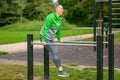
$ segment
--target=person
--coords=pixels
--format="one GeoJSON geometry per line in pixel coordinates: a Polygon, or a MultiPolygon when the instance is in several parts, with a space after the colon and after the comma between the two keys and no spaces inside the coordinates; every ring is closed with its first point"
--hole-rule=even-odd
{"type": "Polygon", "coordinates": [[[71,74],[68,74],[64,69],[63,71],[63,67],[62,67],[60,59],[58,55],[58,51],[56,46],[48,45],[45,44],[48,43],[55,43],[54,38],[55,33],[56,35],[56,36],[59,42],[61,43],[62,42],[61,39],[61,30],[60,26],[62,22],[62,15],[64,11],[63,8],[63,6],[59,4],[58,3],[55,7],[55,12],[51,13],[47,16],[43,26],[42,27],[40,33],[40,40],[43,46],[44,45],[52,55],[52,59],[58,70],[59,71],[58,76],[63,77],[67,77],[71,74]]]}

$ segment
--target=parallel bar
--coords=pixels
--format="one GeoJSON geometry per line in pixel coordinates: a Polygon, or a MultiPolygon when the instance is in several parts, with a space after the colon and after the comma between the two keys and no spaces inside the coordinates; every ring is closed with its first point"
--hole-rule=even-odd
{"type": "MultiPolygon", "coordinates": [[[[71,30],[76,30],[87,29],[95,29],[91,27],[82,27],[80,28],[71,28],[71,30]]],[[[99,26],[95,28],[97,29],[102,29],[99,27],[99,26]]]]}
{"type": "Polygon", "coordinates": [[[109,18],[109,16],[104,16],[104,18],[109,18]]]}
{"type": "MultiPolygon", "coordinates": [[[[46,45],[50,45],[63,46],[82,46],[89,47],[93,47],[97,45],[95,44],[74,44],[62,43],[46,43],[46,45]]],[[[33,42],[30,44],[35,45],[42,45],[42,43],[40,42],[33,42]]]]}
{"type": "Polygon", "coordinates": [[[112,23],[112,25],[120,25],[120,23],[112,23]]]}
{"type": "Polygon", "coordinates": [[[31,43],[33,40],[33,35],[32,34],[28,34],[27,37],[27,62],[28,60],[27,65],[27,67],[28,71],[27,69],[28,73],[27,71],[28,76],[28,80],[33,80],[33,45],[31,43]]]}
{"type": "Polygon", "coordinates": [[[112,0],[112,2],[116,1],[120,1],[120,0],[112,0]]]}
{"type": "Polygon", "coordinates": [[[44,80],[49,80],[49,52],[45,46],[44,47],[44,80]]]}
{"type": "Polygon", "coordinates": [[[96,0],[96,2],[106,2],[107,1],[108,2],[110,0],[96,0]]]}
{"type": "Polygon", "coordinates": [[[108,45],[109,45],[108,49],[109,57],[109,80],[114,80],[114,34],[109,34],[109,41],[108,39],[109,43],[108,45]]]}
{"type": "Polygon", "coordinates": [[[103,20],[95,20],[98,22],[103,22],[103,20]]]}
{"type": "Polygon", "coordinates": [[[120,8],[112,8],[112,10],[120,10],[120,8]]]}
{"type": "Polygon", "coordinates": [[[120,18],[112,18],[112,20],[120,20],[120,18]]]}
{"type": "Polygon", "coordinates": [[[103,42],[102,44],[103,40],[103,36],[99,35],[98,37],[97,35],[97,80],[103,80],[103,42]]]}
{"type": "Polygon", "coordinates": [[[112,5],[119,5],[120,3],[112,3],[112,5]]]}
{"type": "Polygon", "coordinates": [[[120,15],[120,13],[112,13],[112,15],[120,15]]]}
{"type": "MultiPolygon", "coordinates": [[[[98,42],[88,41],[63,41],[63,43],[72,43],[77,44],[75,43],[80,44],[78,43],[83,44],[96,44],[98,42]]],[[[108,44],[108,42],[103,42],[103,44],[108,44]]]]}

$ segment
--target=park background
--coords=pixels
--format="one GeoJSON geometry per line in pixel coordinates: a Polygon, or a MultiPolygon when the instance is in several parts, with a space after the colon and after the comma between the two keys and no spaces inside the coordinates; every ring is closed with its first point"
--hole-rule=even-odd
{"type": "MultiPolygon", "coordinates": [[[[50,13],[54,11],[54,4],[51,2],[53,1],[45,0],[0,0],[0,39],[0,43],[1,45],[6,44],[21,42],[27,41],[26,36],[29,32],[30,33],[34,34],[34,38],[35,40],[39,40],[39,32],[44,22],[46,16],[50,13]]],[[[88,27],[93,28],[94,24],[93,22],[94,14],[93,15],[94,11],[93,2],[92,0],[59,0],[59,3],[63,5],[64,9],[63,22],[61,26],[62,30],[62,35],[63,37],[68,36],[70,36],[70,29],[73,28],[77,28],[88,27]]],[[[6,78],[4,77],[8,78],[5,80],[11,80],[13,76],[14,76],[14,80],[21,79],[19,80],[23,80],[26,79],[26,67],[22,66],[17,66],[9,65],[8,67],[5,65],[0,65],[1,66],[0,69],[1,71],[5,71],[7,68],[9,74],[2,72],[5,75],[1,74],[1,77],[6,78]],[[18,70],[19,69],[17,68],[21,68],[24,70],[20,71],[18,70]],[[24,79],[20,77],[24,75],[25,75],[24,79]],[[11,75],[10,76],[11,71],[14,75],[11,75]],[[15,74],[15,73],[20,74],[15,76],[15,74]],[[12,69],[14,70],[12,71],[10,70],[12,69]],[[13,69],[17,69],[17,70],[16,70],[13,69]],[[2,69],[3,68],[5,69],[2,69]]],[[[81,70],[81,76],[80,76],[78,71],[74,71],[68,68],[67,69],[78,75],[75,75],[70,78],[72,78],[71,80],[76,80],[80,79],[80,78],[84,80],[95,80],[95,73],[92,74],[93,78],[89,77],[91,73],[96,71],[92,68],[88,69],[90,68],[85,69],[85,72],[83,69],[83,73],[81,70]],[[90,72],[89,74],[85,74],[89,72],[90,72]]],[[[104,3],[104,6],[101,6],[101,3],[98,3],[97,6],[97,18],[99,18],[101,17],[100,12],[99,10],[103,8],[101,7],[104,7],[105,15],[108,15],[108,3],[104,3]]],[[[36,66],[35,72],[36,70],[35,76],[42,75],[43,75],[42,71],[38,71],[40,70],[40,66],[36,66]]],[[[82,34],[89,34],[93,33],[93,30],[89,30],[84,30],[83,29],[82,34]]],[[[115,36],[116,42],[115,40],[116,44],[119,44],[120,42],[119,40],[120,36],[118,35],[115,36]],[[119,39],[116,39],[117,38],[119,39]]],[[[119,30],[120,26],[113,26],[113,30],[119,30]]],[[[117,71],[116,74],[116,80],[119,80],[120,78],[118,78],[119,73],[117,71]]],[[[0,51],[0,54],[9,54],[8,52],[0,51]]],[[[55,74],[52,74],[51,80],[55,80],[56,78],[57,77],[53,78],[55,74]]],[[[77,66],[79,64],[75,63],[70,64],[73,66],[77,66]]],[[[70,79],[66,79],[58,78],[57,76],[58,80],[70,80],[70,79]]],[[[77,35],[80,33],[73,33],[73,35],[77,35]]],[[[52,71],[53,73],[57,71],[53,69],[52,71]]],[[[107,73],[106,71],[104,76],[108,74],[107,73]]],[[[105,80],[107,80],[107,77],[105,77],[105,80]]],[[[119,4],[118,6],[115,7],[119,7],[119,4]]]]}

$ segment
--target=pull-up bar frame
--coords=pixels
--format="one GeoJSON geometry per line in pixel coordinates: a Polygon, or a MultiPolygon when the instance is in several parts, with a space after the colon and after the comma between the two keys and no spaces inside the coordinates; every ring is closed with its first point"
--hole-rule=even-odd
{"type": "MultiPolygon", "coordinates": [[[[50,45],[63,46],[72,46],[70,45],[77,46],[81,46],[85,47],[87,46],[92,47],[96,46],[97,48],[97,80],[103,80],[103,36],[99,35],[97,37],[97,42],[92,44],[75,44],[71,43],[73,44],[69,43],[70,44],[66,43],[59,43],[61,44],[55,43],[50,43],[48,44],[48,43],[45,45],[50,45]]],[[[27,56],[28,64],[27,62],[28,68],[28,80],[33,80],[33,45],[43,45],[39,42],[33,42],[33,36],[32,34],[28,34],[27,37],[27,54],[28,58],[27,56]]],[[[109,60],[109,64],[110,62],[109,67],[109,73],[113,72],[112,73],[112,74],[109,74],[109,78],[111,78],[112,75],[112,79],[114,74],[113,71],[114,73],[113,69],[114,70],[113,62],[114,62],[113,54],[114,56],[114,50],[113,52],[114,48],[113,50],[114,47],[112,42],[113,38],[112,34],[110,34],[109,37],[109,39],[112,44],[109,44],[109,53],[110,53],[109,57],[110,55],[109,60]]],[[[49,52],[44,46],[44,80],[49,80],[49,52]]]]}

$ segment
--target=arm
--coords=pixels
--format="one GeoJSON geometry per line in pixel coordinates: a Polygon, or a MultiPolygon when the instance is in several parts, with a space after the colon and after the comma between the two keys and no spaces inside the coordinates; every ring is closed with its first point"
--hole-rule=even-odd
{"type": "Polygon", "coordinates": [[[42,34],[43,32],[42,37],[42,42],[45,42],[48,31],[52,22],[52,18],[49,16],[47,16],[44,27],[42,34]]]}
{"type": "Polygon", "coordinates": [[[61,28],[59,26],[57,33],[56,31],[57,38],[60,43],[61,39],[61,28]]]}

